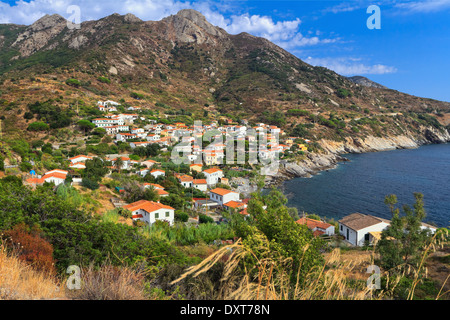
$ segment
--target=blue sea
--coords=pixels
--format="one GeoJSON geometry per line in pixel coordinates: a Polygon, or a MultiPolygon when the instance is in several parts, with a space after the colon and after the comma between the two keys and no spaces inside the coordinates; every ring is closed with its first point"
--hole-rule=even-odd
{"type": "Polygon", "coordinates": [[[412,207],[415,201],[413,193],[418,191],[424,195],[424,202],[427,215],[424,221],[442,227],[450,227],[450,144],[441,144],[437,145],[428,145],[415,149],[407,149],[359,154],[351,154],[343,155],[351,161],[339,163],[337,168],[322,172],[310,178],[296,178],[285,182],[281,188],[288,198],[288,206],[297,208],[299,212],[314,213],[324,217],[338,219],[355,212],[372,215],[388,219],[391,215],[389,209],[384,203],[385,196],[389,194],[396,194],[398,199],[397,207],[401,207],[406,204],[412,207]]]}

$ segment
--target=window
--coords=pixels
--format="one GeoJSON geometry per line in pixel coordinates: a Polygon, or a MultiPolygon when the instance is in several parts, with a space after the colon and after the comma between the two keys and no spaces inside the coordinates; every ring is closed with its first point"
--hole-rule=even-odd
{"type": "Polygon", "coordinates": [[[155,213],[155,219],[158,219],[159,217],[159,213],[155,213]]]}
{"type": "Polygon", "coordinates": [[[342,232],[343,230],[343,226],[341,224],[340,229],[342,232]]]}
{"type": "Polygon", "coordinates": [[[170,213],[168,212],[165,213],[167,218],[168,216],[169,218],[170,213]]]}

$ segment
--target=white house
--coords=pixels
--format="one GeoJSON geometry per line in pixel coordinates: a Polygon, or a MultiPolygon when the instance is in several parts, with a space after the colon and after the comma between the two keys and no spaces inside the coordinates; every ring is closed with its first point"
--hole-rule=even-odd
{"type": "Polygon", "coordinates": [[[45,175],[41,178],[30,178],[26,180],[26,182],[32,185],[38,185],[42,184],[46,182],[49,183],[54,183],[56,187],[57,186],[65,182],[68,172],[64,170],[56,169],[45,173],[45,175]]]}
{"type": "Polygon", "coordinates": [[[71,161],[72,165],[73,164],[81,162],[83,162],[83,163],[88,160],[92,160],[93,158],[89,156],[83,155],[78,155],[76,156],[68,159],[71,161]]]}
{"type": "MultiPolygon", "coordinates": [[[[128,170],[131,166],[131,159],[127,157],[120,157],[122,161],[122,165],[120,169],[128,170]]],[[[119,158],[115,158],[110,161],[112,161],[112,165],[115,166],[115,161],[119,158]]]]}
{"type": "Polygon", "coordinates": [[[215,168],[211,168],[211,169],[204,170],[203,173],[205,174],[206,180],[208,185],[214,185],[218,183],[221,178],[223,178],[223,171],[219,169],[215,168]]]}
{"type": "Polygon", "coordinates": [[[193,177],[192,177],[188,175],[179,175],[177,177],[180,183],[184,188],[188,188],[193,187],[193,177]]]}
{"type": "Polygon", "coordinates": [[[345,237],[346,241],[355,246],[363,246],[366,241],[372,243],[378,232],[380,232],[387,227],[391,221],[369,215],[358,213],[354,213],[347,216],[338,221],[339,223],[339,233],[345,237]]]}
{"type": "Polygon", "coordinates": [[[206,179],[194,179],[193,182],[193,187],[201,191],[207,192],[207,184],[206,179]]]}
{"type": "Polygon", "coordinates": [[[124,206],[122,207],[132,212],[132,220],[138,220],[143,221],[150,225],[151,225],[157,221],[167,221],[170,225],[174,225],[174,213],[175,209],[169,206],[156,202],[144,200],[141,200],[124,206]]]}
{"type": "Polygon", "coordinates": [[[216,188],[210,191],[210,199],[216,202],[220,205],[224,205],[226,203],[230,201],[239,201],[239,193],[226,189],[220,188],[216,188]]]}
{"type": "Polygon", "coordinates": [[[155,169],[151,171],[150,174],[156,178],[158,178],[160,176],[165,176],[165,171],[160,169],[155,169]]]}
{"type": "MultiPolygon", "coordinates": [[[[384,229],[390,225],[391,221],[389,220],[359,213],[354,213],[339,220],[339,233],[344,236],[347,241],[356,246],[363,246],[366,241],[372,243],[380,239],[381,233],[384,229]]],[[[421,229],[429,229],[432,233],[436,232],[437,228],[425,223],[421,223],[421,229]]]]}

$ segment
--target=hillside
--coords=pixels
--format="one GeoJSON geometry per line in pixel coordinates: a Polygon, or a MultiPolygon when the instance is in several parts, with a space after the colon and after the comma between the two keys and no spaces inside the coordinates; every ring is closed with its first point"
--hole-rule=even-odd
{"type": "Polygon", "coordinates": [[[78,103],[93,105],[99,100],[109,99],[156,110],[166,114],[182,110],[190,113],[192,118],[201,119],[207,115],[214,120],[223,115],[237,120],[245,119],[255,122],[262,121],[282,127],[290,133],[318,140],[322,138],[339,140],[348,136],[397,135],[407,131],[416,133],[421,125],[440,127],[436,114],[443,120],[450,109],[449,103],[412,96],[393,90],[356,83],[325,68],[311,66],[267,40],[244,33],[233,35],[218,27],[213,26],[199,13],[193,10],[181,10],[178,14],[156,21],[143,21],[131,14],[123,15],[114,14],[99,20],[82,22],[80,29],[68,29],[66,20],[59,15],[45,16],[29,26],[6,24],[0,26],[0,67],[2,115],[6,134],[19,134],[28,126],[22,115],[31,103],[50,99],[63,110],[78,103]],[[75,83],[67,84],[66,79],[77,79],[75,83]]]}

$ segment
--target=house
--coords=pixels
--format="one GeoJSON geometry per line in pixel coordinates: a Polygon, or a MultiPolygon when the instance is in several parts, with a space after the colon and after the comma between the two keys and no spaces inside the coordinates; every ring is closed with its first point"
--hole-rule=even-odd
{"type": "Polygon", "coordinates": [[[169,192],[165,191],[163,186],[162,188],[162,186],[158,184],[148,183],[144,183],[144,188],[153,188],[154,190],[160,197],[164,197],[169,196],[169,192]]]}
{"type": "Polygon", "coordinates": [[[223,171],[217,168],[213,168],[205,170],[202,172],[205,174],[206,180],[208,185],[214,185],[221,181],[220,180],[222,177],[223,179],[223,171]]]}
{"type": "Polygon", "coordinates": [[[194,179],[193,182],[193,187],[201,191],[207,192],[207,184],[206,179],[194,179]]]}
{"type": "Polygon", "coordinates": [[[72,164],[77,163],[83,162],[81,163],[83,163],[88,160],[92,160],[93,158],[89,156],[83,155],[77,155],[77,156],[70,158],[69,157],[69,162],[70,160],[72,164]]]}
{"type": "Polygon", "coordinates": [[[193,186],[193,177],[192,177],[188,175],[178,175],[176,176],[181,185],[185,188],[189,188],[193,186]]]}
{"type": "Polygon", "coordinates": [[[68,172],[64,170],[56,169],[45,173],[44,177],[38,178],[30,178],[26,180],[27,183],[33,185],[38,185],[42,184],[46,182],[49,183],[54,183],[56,187],[65,182],[68,172]]]}
{"type": "MultiPolygon", "coordinates": [[[[389,226],[391,221],[389,220],[369,215],[358,213],[354,213],[339,220],[339,231],[349,243],[355,246],[363,246],[367,241],[370,245],[380,239],[381,233],[385,228],[389,226]]],[[[437,228],[425,223],[421,223],[421,229],[429,229],[432,233],[436,232],[437,228]]]]}
{"type": "Polygon", "coordinates": [[[346,241],[355,246],[363,246],[366,241],[372,243],[374,239],[373,233],[378,233],[385,229],[390,223],[390,221],[372,216],[359,213],[354,213],[347,216],[338,221],[339,223],[339,233],[345,237],[346,241]]]}
{"type": "Polygon", "coordinates": [[[151,225],[157,221],[167,221],[170,225],[174,225],[174,213],[175,209],[169,206],[156,202],[144,200],[141,200],[124,206],[122,207],[132,212],[132,216],[133,220],[145,221],[148,225],[151,225]]]}
{"type": "Polygon", "coordinates": [[[147,160],[142,162],[141,161],[141,165],[148,167],[146,168],[151,168],[153,165],[159,163],[153,160],[147,160]]]}
{"type": "Polygon", "coordinates": [[[234,200],[232,200],[223,204],[223,205],[227,210],[232,211],[230,210],[235,210],[240,211],[245,209],[246,207],[246,206],[243,202],[234,200]]]}
{"type": "Polygon", "coordinates": [[[335,228],[333,225],[317,220],[304,217],[303,217],[296,221],[298,224],[302,224],[307,226],[313,233],[314,236],[319,236],[325,234],[330,235],[330,236],[335,234],[335,228]]]}
{"type": "Polygon", "coordinates": [[[190,165],[190,171],[192,171],[201,172],[202,170],[202,164],[194,164],[196,163],[190,165]]]}
{"type": "Polygon", "coordinates": [[[130,146],[133,150],[134,149],[137,147],[145,147],[151,144],[150,142],[130,142],[130,146]]]}
{"type": "Polygon", "coordinates": [[[165,171],[160,169],[155,169],[151,171],[150,174],[156,178],[158,178],[160,176],[165,176],[165,171]]]}
{"type": "Polygon", "coordinates": [[[74,162],[76,163],[71,163],[73,164],[69,165],[69,168],[74,169],[85,169],[86,167],[86,165],[82,162],[74,162]]]}
{"type": "Polygon", "coordinates": [[[222,206],[230,201],[239,201],[239,193],[226,189],[220,188],[216,188],[210,191],[210,199],[217,202],[218,204],[222,206]]]}
{"type": "MultiPolygon", "coordinates": [[[[131,159],[127,157],[120,157],[120,158],[122,161],[122,165],[120,169],[128,170],[131,166],[131,159]]],[[[115,158],[110,161],[112,161],[112,165],[115,166],[115,160],[116,162],[118,158],[115,158]]]]}

